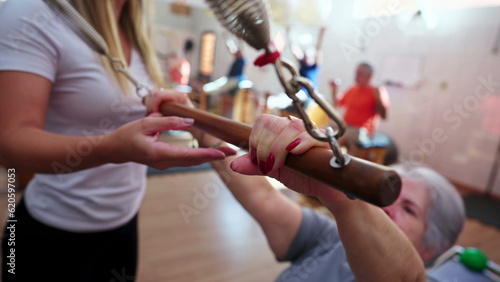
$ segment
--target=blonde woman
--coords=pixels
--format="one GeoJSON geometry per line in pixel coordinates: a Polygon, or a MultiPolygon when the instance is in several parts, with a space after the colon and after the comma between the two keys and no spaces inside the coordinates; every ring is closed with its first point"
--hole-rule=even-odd
{"type": "MultiPolygon", "coordinates": [[[[10,241],[12,229],[5,229],[3,244],[3,259],[14,256],[14,265],[3,264],[3,281],[134,281],[137,259],[137,215],[146,185],[146,164],[160,169],[172,166],[187,166],[224,158],[231,150],[210,148],[199,149],[175,147],[157,141],[158,132],[173,129],[188,129],[194,121],[177,117],[162,117],[158,114],[146,114],[156,111],[160,102],[166,100],[187,103],[185,95],[172,91],[153,92],[144,99],[146,105],[134,94],[134,90],[123,77],[112,72],[107,61],[94,52],[41,0],[7,1],[0,10],[0,156],[0,164],[17,172],[24,171],[36,173],[15,210],[15,242],[10,241]]],[[[159,66],[152,47],[146,36],[142,0],[73,0],[74,6],[103,36],[109,45],[112,54],[123,59],[133,75],[149,86],[159,88],[162,84],[159,66]]],[[[209,137],[201,143],[213,144],[209,137]]]]}

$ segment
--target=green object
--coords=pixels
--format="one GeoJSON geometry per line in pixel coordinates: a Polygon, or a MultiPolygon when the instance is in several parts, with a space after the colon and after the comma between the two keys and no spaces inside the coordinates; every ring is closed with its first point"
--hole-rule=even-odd
{"type": "Polygon", "coordinates": [[[474,271],[480,272],[484,271],[487,267],[487,264],[488,260],[485,254],[480,250],[476,248],[466,248],[460,255],[460,262],[470,269],[474,271]]]}

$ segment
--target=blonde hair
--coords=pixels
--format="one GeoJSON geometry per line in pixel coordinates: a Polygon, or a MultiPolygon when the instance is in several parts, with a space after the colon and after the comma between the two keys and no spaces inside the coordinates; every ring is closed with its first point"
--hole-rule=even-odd
{"type": "MultiPolygon", "coordinates": [[[[143,4],[143,0],[128,0],[124,4],[120,20],[119,21],[119,26],[125,33],[126,38],[132,46],[136,48],[143,60],[147,71],[153,81],[157,87],[166,87],[158,59],[155,51],[150,39],[150,30],[148,30],[148,23],[145,17],[145,10],[143,4]]],[[[73,5],[104,39],[108,45],[110,53],[113,56],[121,59],[127,67],[128,67],[120,41],[119,32],[115,13],[114,0],[72,0],[73,5]]],[[[101,56],[102,63],[107,70],[116,80],[125,94],[132,93],[130,90],[130,83],[122,74],[115,72],[106,57],[101,56]]]]}

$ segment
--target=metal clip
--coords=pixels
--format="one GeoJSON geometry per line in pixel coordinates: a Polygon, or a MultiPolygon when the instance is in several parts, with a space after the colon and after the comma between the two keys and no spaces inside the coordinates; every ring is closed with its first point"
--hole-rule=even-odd
{"type": "Polygon", "coordinates": [[[328,136],[315,128],[313,123],[309,118],[302,104],[302,102],[296,95],[303,86],[306,89],[307,93],[321,108],[329,118],[333,121],[336,126],[336,130],[333,137],[337,138],[341,137],[345,131],[346,125],[342,118],[332,106],[323,98],[316,93],[311,83],[307,78],[301,77],[296,68],[289,62],[285,60],[279,59],[275,63],[277,74],[283,86],[288,97],[292,99],[292,103],[300,116],[304,122],[306,129],[311,136],[316,139],[321,141],[328,142],[330,141],[328,136]],[[282,68],[286,68],[292,76],[292,78],[289,82],[285,78],[282,68]]]}
{"type": "Polygon", "coordinates": [[[329,143],[335,156],[330,160],[330,165],[335,168],[342,168],[350,162],[350,156],[343,154],[336,139],[340,137],[345,133],[346,125],[342,118],[332,106],[323,98],[315,92],[310,80],[299,75],[299,73],[293,65],[287,61],[278,59],[275,63],[275,65],[279,79],[284,88],[287,95],[292,101],[293,105],[302,119],[306,129],[311,136],[318,140],[329,143]],[[315,125],[309,118],[303,106],[302,102],[296,95],[302,87],[306,90],[308,95],[315,101],[334,123],[336,127],[336,131],[331,127],[326,128],[326,134],[318,129],[315,125]],[[282,68],[286,68],[291,73],[292,77],[290,81],[286,81],[282,68]]]}
{"type": "Polygon", "coordinates": [[[331,147],[334,154],[334,155],[330,161],[330,166],[334,168],[341,168],[345,166],[350,163],[351,157],[347,154],[343,154],[339,145],[336,138],[334,136],[334,132],[332,128],[331,127],[327,127],[326,129],[327,135],[329,139],[329,143],[331,147]]]}
{"type": "MultiPolygon", "coordinates": [[[[343,135],[345,131],[346,125],[343,119],[331,105],[323,98],[316,93],[309,79],[302,77],[294,77],[293,80],[297,82],[300,86],[305,88],[308,94],[318,105],[325,113],[334,123],[336,127],[336,131],[333,131],[333,135],[335,138],[339,138],[343,135]]],[[[303,111],[306,118],[309,119],[301,104],[300,107],[303,111]]],[[[328,141],[327,139],[322,141],[328,141]]],[[[321,139],[315,138],[319,140],[321,139]]],[[[328,137],[325,138],[329,139],[328,137]]]]}
{"type": "Polygon", "coordinates": [[[110,61],[114,71],[118,72],[124,75],[135,87],[137,96],[142,99],[143,98],[149,93],[151,89],[145,85],[140,83],[139,81],[135,79],[125,67],[123,61],[108,54],[106,56],[110,61]]]}

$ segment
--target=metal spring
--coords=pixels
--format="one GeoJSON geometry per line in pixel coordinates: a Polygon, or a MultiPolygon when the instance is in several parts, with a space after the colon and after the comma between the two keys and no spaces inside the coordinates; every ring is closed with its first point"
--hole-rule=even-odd
{"type": "Polygon", "coordinates": [[[218,18],[219,22],[235,35],[244,40],[251,46],[257,50],[265,49],[268,48],[270,41],[269,20],[267,12],[267,1],[257,0],[206,0],[207,3],[218,18]]]}

